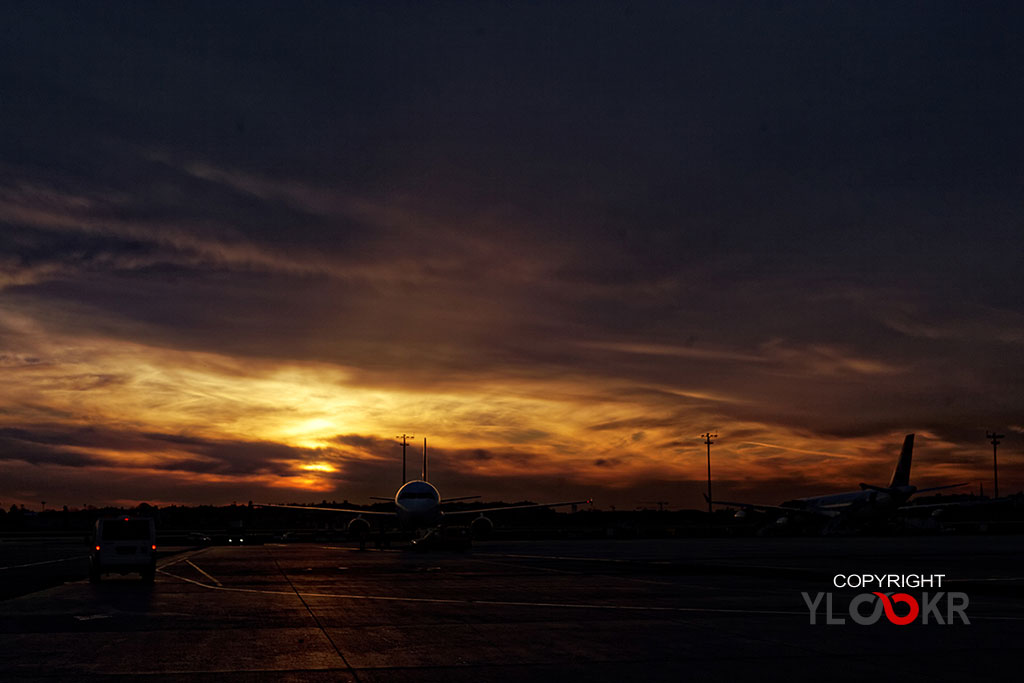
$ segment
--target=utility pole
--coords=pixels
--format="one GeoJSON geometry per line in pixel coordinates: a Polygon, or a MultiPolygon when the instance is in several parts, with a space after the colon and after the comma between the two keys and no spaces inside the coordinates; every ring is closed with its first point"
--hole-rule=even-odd
{"type": "Polygon", "coordinates": [[[402,444],[403,458],[402,481],[403,486],[408,480],[406,474],[406,456],[407,440],[415,437],[411,435],[407,435],[403,433],[403,435],[394,437],[397,439],[401,439],[402,444]]]}
{"type": "Polygon", "coordinates": [[[708,510],[709,515],[712,514],[712,500],[711,477],[710,446],[714,443],[711,439],[719,437],[717,434],[713,434],[709,432],[701,436],[705,439],[705,443],[707,446],[707,488],[708,510]]]}
{"type": "Polygon", "coordinates": [[[999,499],[998,480],[997,457],[997,447],[1000,443],[999,439],[1005,438],[1005,435],[994,433],[996,432],[987,432],[986,437],[990,439],[993,446],[993,461],[994,483],[994,498],[999,499]]]}

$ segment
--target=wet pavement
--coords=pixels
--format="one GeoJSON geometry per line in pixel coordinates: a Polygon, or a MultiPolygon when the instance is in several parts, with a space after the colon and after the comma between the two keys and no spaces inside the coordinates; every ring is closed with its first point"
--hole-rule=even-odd
{"type": "Polygon", "coordinates": [[[693,676],[738,676],[774,680],[812,675],[843,680],[868,677],[917,681],[974,679],[981,670],[1019,671],[1018,647],[1024,633],[1024,538],[1010,536],[819,539],[686,539],[655,541],[492,542],[461,553],[420,553],[404,550],[360,551],[343,545],[304,544],[206,548],[163,559],[154,584],[115,575],[96,585],[78,581],[0,602],[0,680],[291,680],[426,681],[682,679],[693,676]],[[883,617],[871,626],[853,623],[847,610],[851,598],[865,591],[833,588],[833,575],[859,572],[946,574],[944,589],[966,593],[970,623],[893,625],[883,617]],[[834,615],[847,617],[844,625],[828,625],[822,612],[813,626],[802,593],[834,592],[834,615]]]}

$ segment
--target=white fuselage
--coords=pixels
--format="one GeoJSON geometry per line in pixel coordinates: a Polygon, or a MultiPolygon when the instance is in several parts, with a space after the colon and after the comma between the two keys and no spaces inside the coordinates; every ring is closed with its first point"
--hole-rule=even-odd
{"type": "Polygon", "coordinates": [[[395,498],[396,512],[399,526],[404,529],[419,529],[433,527],[440,523],[442,515],[440,507],[440,495],[436,487],[426,481],[420,480],[415,480],[406,483],[397,491],[395,498]]]}
{"type": "Polygon", "coordinates": [[[907,501],[917,488],[911,486],[902,486],[882,491],[869,489],[801,499],[787,502],[782,505],[802,509],[814,509],[827,512],[834,511],[836,515],[845,514],[861,520],[886,517],[907,501]]]}

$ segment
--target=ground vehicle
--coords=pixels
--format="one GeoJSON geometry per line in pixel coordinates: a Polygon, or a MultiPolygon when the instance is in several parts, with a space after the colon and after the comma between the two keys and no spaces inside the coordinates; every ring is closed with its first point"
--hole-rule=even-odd
{"type": "Polygon", "coordinates": [[[98,583],[103,573],[115,572],[122,574],[138,572],[145,581],[152,581],[155,575],[156,545],[155,525],[152,518],[123,516],[114,518],[101,518],[96,521],[94,538],[90,555],[90,581],[98,583]]]}

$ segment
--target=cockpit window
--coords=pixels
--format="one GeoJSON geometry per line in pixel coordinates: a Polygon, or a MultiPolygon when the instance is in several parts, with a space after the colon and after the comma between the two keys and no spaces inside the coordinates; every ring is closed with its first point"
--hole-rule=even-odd
{"type": "Polygon", "coordinates": [[[400,493],[399,498],[402,499],[435,499],[435,495],[430,491],[407,491],[400,493]]]}

